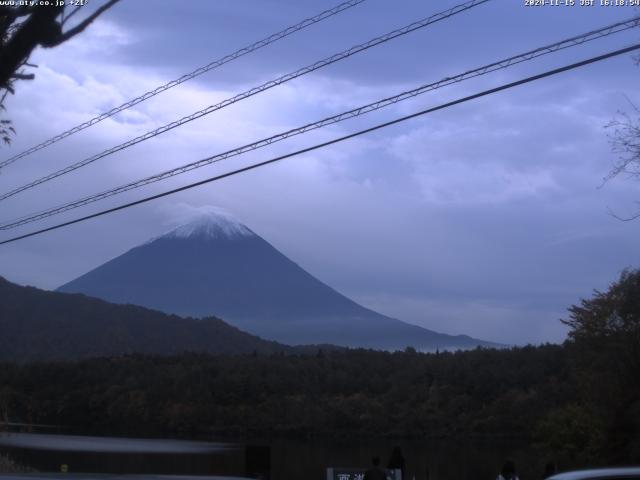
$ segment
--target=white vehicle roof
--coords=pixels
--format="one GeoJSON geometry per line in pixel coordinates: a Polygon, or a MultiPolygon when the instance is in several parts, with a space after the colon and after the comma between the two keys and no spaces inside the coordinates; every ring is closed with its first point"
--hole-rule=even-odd
{"type": "Polygon", "coordinates": [[[593,469],[568,472],[557,474],[549,478],[548,480],[570,480],[613,479],[640,479],[640,466],[636,467],[607,468],[601,469],[593,469]]]}

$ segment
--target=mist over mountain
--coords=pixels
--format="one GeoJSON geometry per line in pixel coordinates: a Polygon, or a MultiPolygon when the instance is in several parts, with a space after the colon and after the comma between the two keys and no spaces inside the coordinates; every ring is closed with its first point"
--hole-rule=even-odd
{"type": "Polygon", "coordinates": [[[213,210],[167,233],[133,249],[59,288],[60,292],[81,293],[116,303],[139,305],[182,316],[203,317],[214,315],[242,329],[260,337],[289,344],[333,344],[343,346],[400,349],[410,346],[423,350],[433,350],[437,348],[468,348],[480,345],[494,345],[462,335],[454,336],[439,333],[385,316],[360,305],[315,278],[247,227],[228,214],[213,210]]]}
{"type": "Polygon", "coordinates": [[[122,355],[136,353],[167,355],[195,352],[217,354],[268,353],[282,352],[293,353],[294,349],[274,342],[266,341],[239,330],[216,318],[210,317],[202,319],[181,318],[145,308],[131,305],[116,305],[82,295],[71,295],[16,285],[0,277],[0,361],[22,361],[68,359],[122,355]]]}

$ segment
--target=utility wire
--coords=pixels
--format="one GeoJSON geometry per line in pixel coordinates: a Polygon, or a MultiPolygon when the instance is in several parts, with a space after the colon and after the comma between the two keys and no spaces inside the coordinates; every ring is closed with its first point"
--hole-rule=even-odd
{"type": "Polygon", "coordinates": [[[225,56],[180,77],[143,94],[93,118],[7,159],[0,163],[1,169],[31,154],[47,147],[69,136],[79,132],[161,93],[183,83],[230,62],[278,41],[310,26],[340,13],[367,0],[350,0],[302,21],[296,24],[225,56]]]}
{"type": "Polygon", "coordinates": [[[492,0],[472,0],[403,27],[350,48],[288,74],[282,76],[215,104],[125,142],[93,156],[82,160],[66,167],[8,192],[0,195],[0,201],[4,200],[24,191],[83,167],[107,156],[149,139],[245,99],[339,61],[376,46],[448,18],[482,4],[492,0]]]}
{"type": "Polygon", "coordinates": [[[471,95],[386,122],[340,137],[309,147],[235,170],[167,191],[85,216],[5,240],[0,242],[0,246],[6,244],[38,235],[135,206],[206,184],[239,174],[322,148],[415,118],[489,95],[581,67],[640,49],[640,43],[634,45],[548,71],[471,95]]]}
{"type": "Polygon", "coordinates": [[[422,86],[327,118],[259,140],[249,144],[135,181],[67,203],[9,221],[0,224],[0,230],[8,230],[77,208],[153,183],[251,151],[258,149],[303,133],[360,116],[437,89],[472,78],[493,72],[561,50],[614,34],[640,25],[640,16],[579,35],[517,55],[422,86]]]}

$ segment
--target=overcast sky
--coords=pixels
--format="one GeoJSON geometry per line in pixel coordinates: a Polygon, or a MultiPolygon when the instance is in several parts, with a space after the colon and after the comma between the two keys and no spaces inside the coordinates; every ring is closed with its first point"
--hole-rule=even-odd
{"type": "MultiPolygon", "coordinates": [[[[566,308],[597,289],[605,289],[625,267],[638,267],[640,222],[620,222],[607,213],[632,214],[640,197],[640,184],[620,177],[600,186],[615,161],[604,126],[629,106],[627,98],[640,103],[637,68],[630,54],[448,109],[270,166],[92,221],[0,247],[0,274],[10,280],[51,290],[175,225],[195,210],[211,205],[226,209],[315,276],[364,305],[388,315],[448,334],[464,333],[489,340],[518,344],[563,341],[566,308]]],[[[631,7],[524,7],[524,0],[496,0],[293,81],[99,161],[90,166],[0,203],[1,220],[7,220],[204,157],[445,77],[638,14],[631,7]]],[[[37,50],[31,61],[39,65],[34,82],[21,82],[7,106],[18,133],[11,145],[0,150],[3,159],[195,68],[337,4],[331,1],[253,0],[153,1],[123,0],[82,35],[54,50],[37,50]]],[[[386,32],[455,5],[456,1],[368,0],[361,5],[184,84],[18,162],[0,173],[0,188],[3,192],[254,86],[386,32]]],[[[609,37],[431,93],[384,110],[171,179],[44,222],[1,234],[4,238],[193,181],[300,148],[491,87],[640,41],[638,29],[609,37]]]]}

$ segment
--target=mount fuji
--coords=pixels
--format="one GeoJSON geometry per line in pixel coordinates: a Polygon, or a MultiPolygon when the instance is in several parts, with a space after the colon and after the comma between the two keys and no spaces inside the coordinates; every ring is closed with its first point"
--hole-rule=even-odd
{"type": "Polygon", "coordinates": [[[212,210],[183,225],[145,243],[102,265],[59,288],[61,292],[80,293],[115,303],[137,305],[183,316],[202,317],[214,315],[241,329],[263,338],[289,344],[326,344],[394,350],[411,346],[420,350],[472,348],[476,346],[498,346],[463,335],[446,335],[388,317],[361,306],[314,277],[284,255],[245,225],[226,213],[212,210]]]}

